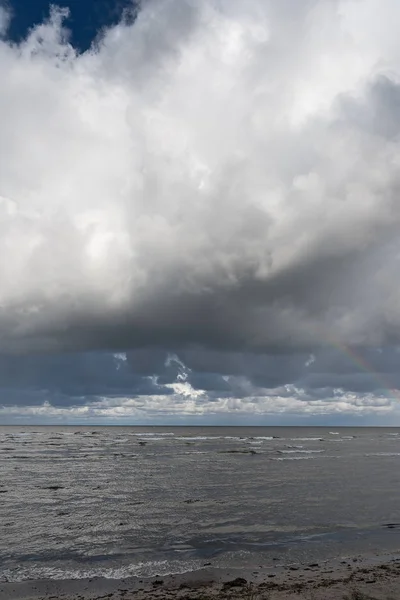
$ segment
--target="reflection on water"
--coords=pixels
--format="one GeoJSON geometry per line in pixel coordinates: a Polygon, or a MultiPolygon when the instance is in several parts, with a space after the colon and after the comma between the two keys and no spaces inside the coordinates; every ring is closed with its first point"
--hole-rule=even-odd
{"type": "Polygon", "coordinates": [[[383,551],[396,548],[396,528],[387,525],[400,522],[399,496],[400,486],[400,438],[396,429],[369,428],[328,430],[324,428],[244,428],[0,427],[0,523],[0,577],[11,579],[48,577],[65,578],[100,575],[111,577],[159,574],[197,569],[207,562],[217,567],[267,563],[272,560],[293,561],[349,554],[362,551],[383,551]]]}

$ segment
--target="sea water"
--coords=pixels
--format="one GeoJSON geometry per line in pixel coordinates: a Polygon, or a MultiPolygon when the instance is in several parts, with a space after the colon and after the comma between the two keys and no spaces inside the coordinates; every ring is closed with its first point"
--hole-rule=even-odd
{"type": "Polygon", "coordinates": [[[400,430],[383,428],[191,427],[0,427],[0,581],[48,578],[64,579],[100,576],[114,578],[180,573],[208,566],[257,568],[278,562],[283,564],[350,556],[357,553],[384,553],[400,549],[398,524],[400,520],[400,430]]]}

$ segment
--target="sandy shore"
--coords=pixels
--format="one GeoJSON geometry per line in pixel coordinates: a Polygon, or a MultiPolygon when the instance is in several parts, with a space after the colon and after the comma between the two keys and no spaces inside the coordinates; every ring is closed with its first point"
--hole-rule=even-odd
{"type": "Polygon", "coordinates": [[[308,600],[400,600],[400,555],[392,556],[356,557],[306,565],[283,565],[277,564],[271,567],[259,567],[250,572],[215,570],[209,567],[197,572],[144,579],[135,578],[120,580],[95,579],[63,581],[32,581],[0,584],[0,600],[160,600],[164,599],[197,600],[219,599],[244,600],[286,600],[292,598],[308,600]]]}

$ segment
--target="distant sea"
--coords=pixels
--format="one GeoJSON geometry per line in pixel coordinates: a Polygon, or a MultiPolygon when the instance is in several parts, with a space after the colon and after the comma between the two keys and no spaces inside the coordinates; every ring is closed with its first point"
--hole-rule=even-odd
{"type": "Polygon", "coordinates": [[[0,581],[13,581],[48,578],[63,579],[101,576],[110,578],[159,575],[197,570],[204,565],[224,568],[269,566],[279,561],[284,564],[364,554],[384,553],[400,550],[400,430],[383,428],[216,427],[30,427],[0,426],[0,581]]]}

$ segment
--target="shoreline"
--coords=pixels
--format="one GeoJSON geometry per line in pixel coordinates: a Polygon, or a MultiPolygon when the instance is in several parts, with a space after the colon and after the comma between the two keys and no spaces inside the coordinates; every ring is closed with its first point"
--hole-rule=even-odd
{"type": "Polygon", "coordinates": [[[218,599],[245,600],[286,600],[294,597],[301,600],[397,600],[400,596],[400,553],[387,555],[343,557],[318,563],[265,566],[255,565],[253,570],[205,568],[197,571],[182,574],[144,578],[135,577],[121,580],[99,578],[75,580],[32,580],[20,582],[0,583],[0,600],[159,600],[163,599],[198,600],[218,599]]]}

